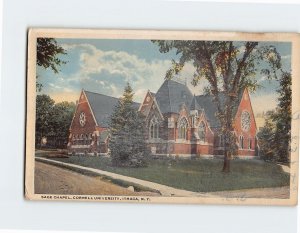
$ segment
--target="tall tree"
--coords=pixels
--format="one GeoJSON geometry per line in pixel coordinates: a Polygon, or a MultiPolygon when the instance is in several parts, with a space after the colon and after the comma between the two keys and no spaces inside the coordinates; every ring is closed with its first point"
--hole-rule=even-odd
{"type": "Polygon", "coordinates": [[[258,72],[266,76],[270,79],[276,77],[276,71],[281,68],[281,57],[274,46],[264,46],[256,42],[244,41],[246,42],[220,41],[190,41],[174,40],[170,41],[160,40],[151,41],[158,45],[160,53],[167,53],[174,49],[180,60],[178,61],[173,60],[172,67],[166,72],[166,78],[171,79],[175,74],[179,74],[187,62],[192,62],[195,68],[192,84],[196,87],[203,78],[207,80],[209,84],[208,88],[213,97],[214,102],[217,108],[217,116],[221,125],[221,131],[225,139],[224,152],[224,157],[223,172],[230,172],[230,160],[236,152],[236,138],[233,125],[234,114],[233,109],[238,103],[238,95],[246,88],[254,92],[259,85],[255,77],[258,72]],[[225,102],[223,105],[220,98],[221,91],[225,96],[225,102]],[[259,64],[263,61],[263,65],[259,64]]]}
{"type": "Polygon", "coordinates": [[[118,166],[131,166],[136,167],[145,165],[145,159],[149,152],[145,140],[145,136],[144,119],[142,114],[138,112],[133,103],[133,90],[128,83],[124,90],[123,96],[119,100],[117,105],[115,108],[110,120],[111,139],[109,145],[113,165],[118,166]]]}
{"type": "MultiPolygon", "coordinates": [[[[44,94],[42,95],[37,95],[36,110],[36,146],[39,147],[41,146],[41,141],[45,136],[45,138],[50,137],[54,138],[54,141],[57,140],[67,141],[68,139],[69,129],[73,116],[75,109],[75,104],[72,102],[63,102],[55,104],[54,100],[49,96],[44,94]]],[[[54,143],[53,147],[54,145],[58,143],[54,143]]]]}
{"type": "Polygon", "coordinates": [[[273,161],[275,156],[274,156],[276,151],[275,134],[275,130],[276,124],[273,120],[274,111],[268,111],[265,115],[265,122],[264,126],[260,129],[257,135],[259,147],[259,154],[262,159],[269,161],[273,161]]]}
{"type": "MultiPolygon", "coordinates": [[[[38,66],[43,67],[46,69],[51,68],[55,74],[59,72],[59,68],[62,64],[66,64],[66,61],[60,59],[58,55],[64,55],[66,54],[66,50],[57,44],[57,41],[53,38],[37,38],[37,54],[36,61],[38,66]]],[[[41,91],[42,87],[42,84],[37,81],[36,83],[36,87],[37,91],[41,91]]],[[[37,78],[38,80],[38,75],[37,78]]]]}
{"type": "Polygon", "coordinates": [[[69,132],[69,128],[72,120],[75,109],[76,106],[74,102],[70,102],[65,101],[55,104],[52,110],[52,118],[51,123],[53,127],[53,133],[56,137],[68,139],[69,132]]]}
{"type": "Polygon", "coordinates": [[[42,95],[37,95],[36,102],[36,136],[35,140],[36,144],[36,147],[40,147],[42,138],[48,136],[49,132],[53,132],[53,125],[51,124],[52,118],[52,114],[55,101],[50,98],[50,96],[44,94],[42,95]]]}
{"type": "Polygon", "coordinates": [[[277,161],[287,163],[289,160],[290,155],[291,127],[291,113],[292,115],[291,106],[292,93],[291,88],[291,72],[283,72],[280,79],[280,87],[277,91],[279,94],[278,102],[279,100],[278,106],[276,111],[273,115],[273,121],[276,122],[275,138],[276,150],[275,154],[277,161]]]}

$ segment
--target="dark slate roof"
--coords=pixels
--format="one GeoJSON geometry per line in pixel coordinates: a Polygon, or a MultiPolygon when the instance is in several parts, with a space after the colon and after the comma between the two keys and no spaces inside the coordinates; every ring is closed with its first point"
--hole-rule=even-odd
{"type": "Polygon", "coordinates": [[[197,99],[195,95],[192,100],[192,102],[190,106],[190,110],[200,110],[201,108],[196,99],[197,99]]]}
{"type": "MultiPolygon", "coordinates": [[[[217,110],[217,106],[215,102],[213,100],[213,96],[211,95],[197,95],[199,96],[195,96],[195,98],[200,108],[197,110],[201,110],[204,109],[205,114],[210,123],[210,126],[213,127],[219,127],[220,125],[220,123],[217,117],[216,116],[217,110]]],[[[243,93],[242,91],[241,93],[238,97],[237,105],[235,106],[233,111],[233,115],[235,115],[238,108],[239,103],[243,93]]],[[[225,93],[220,93],[219,96],[221,103],[222,106],[224,106],[225,102],[225,93]]]]}
{"type": "Polygon", "coordinates": [[[188,87],[183,84],[177,82],[172,80],[165,80],[164,82],[155,95],[156,100],[162,113],[179,113],[181,107],[183,103],[185,104],[188,109],[189,110],[193,97],[193,96],[188,87]]]}
{"type": "MultiPolygon", "coordinates": [[[[114,110],[114,108],[117,104],[119,99],[114,97],[108,96],[102,94],[91,92],[84,90],[86,96],[91,107],[95,117],[98,125],[102,127],[108,127],[109,125],[109,119],[114,110]]],[[[134,108],[138,109],[140,104],[134,102],[134,108]]]]}
{"type": "Polygon", "coordinates": [[[209,122],[211,127],[217,127],[220,125],[219,121],[215,115],[215,114],[217,111],[216,103],[213,102],[213,96],[209,95],[198,95],[200,96],[195,96],[195,100],[196,99],[198,104],[200,107],[201,108],[197,110],[204,109],[205,113],[206,116],[209,122]]]}

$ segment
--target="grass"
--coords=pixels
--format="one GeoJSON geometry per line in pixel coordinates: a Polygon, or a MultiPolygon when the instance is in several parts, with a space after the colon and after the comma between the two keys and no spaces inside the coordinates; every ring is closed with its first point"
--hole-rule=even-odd
{"type": "MultiPolygon", "coordinates": [[[[110,162],[110,158],[97,157],[71,156],[67,158],[50,158],[55,160],[103,170],[120,174],[166,185],[181,189],[197,192],[208,192],[254,188],[279,187],[284,186],[288,186],[290,181],[289,175],[282,171],[282,168],[276,164],[259,161],[245,160],[235,160],[231,161],[231,172],[227,174],[221,172],[223,161],[219,159],[203,159],[185,160],[163,159],[149,160],[147,167],[135,168],[113,167],[110,162]]],[[[46,153],[41,154],[37,153],[36,156],[40,156],[47,157],[46,153]]]]}

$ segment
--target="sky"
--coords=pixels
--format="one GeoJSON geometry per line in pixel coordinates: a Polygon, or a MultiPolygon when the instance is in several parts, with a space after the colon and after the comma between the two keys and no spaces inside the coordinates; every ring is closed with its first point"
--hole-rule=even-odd
{"type": "MultiPolygon", "coordinates": [[[[59,45],[63,47],[68,53],[59,57],[68,62],[60,67],[60,71],[57,75],[50,69],[45,69],[38,66],[37,69],[38,80],[43,86],[42,93],[50,95],[56,102],[78,100],[81,89],[116,97],[121,96],[127,82],[129,82],[135,92],[134,99],[137,102],[141,102],[148,90],[155,93],[163,83],[166,71],[170,68],[172,59],[178,59],[178,55],[173,51],[166,54],[160,53],[157,45],[153,44],[150,40],[88,39],[56,39],[59,45]]],[[[251,94],[252,104],[255,114],[275,108],[277,103],[277,96],[278,82],[266,80],[261,74],[257,74],[257,78],[262,88],[251,94]]],[[[204,79],[196,88],[191,85],[194,69],[192,64],[187,63],[180,75],[173,79],[187,84],[193,94],[203,94],[203,88],[208,84],[204,79]]],[[[283,68],[289,72],[291,68],[291,44],[286,42],[266,42],[263,44],[271,44],[275,46],[280,53],[282,58],[283,68]]]]}

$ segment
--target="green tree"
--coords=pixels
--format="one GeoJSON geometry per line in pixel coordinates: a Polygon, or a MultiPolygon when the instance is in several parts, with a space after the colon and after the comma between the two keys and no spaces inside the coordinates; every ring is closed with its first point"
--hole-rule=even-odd
{"type": "Polygon", "coordinates": [[[75,103],[71,102],[64,101],[59,103],[55,104],[52,110],[52,118],[51,122],[52,130],[52,135],[58,138],[59,139],[64,139],[64,141],[67,141],[69,133],[69,129],[73,116],[75,109],[75,103]]]}
{"type": "Polygon", "coordinates": [[[291,134],[291,73],[283,71],[279,81],[280,87],[277,91],[279,93],[278,104],[276,110],[268,112],[266,116],[266,122],[263,128],[259,131],[258,136],[257,134],[260,148],[260,153],[262,157],[266,160],[270,160],[276,162],[288,163],[290,158],[291,134]]]}
{"type": "Polygon", "coordinates": [[[276,147],[276,151],[275,155],[277,161],[287,163],[289,160],[290,155],[291,127],[291,116],[292,112],[291,107],[291,100],[292,96],[291,85],[291,73],[287,72],[283,72],[280,81],[280,87],[277,91],[279,94],[278,102],[279,101],[276,111],[273,115],[273,121],[276,122],[275,139],[274,137],[276,147]]]}
{"type": "Polygon", "coordinates": [[[119,100],[110,119],[111,139],[109,145],[111,156],[112,164],[116,166],[129,166],[134,167],[145,166],[146,162],[145,160],[149,153],[145,140],[145,136],[144,119],[142,114],[137,111],[133,104],[133,90],[128,83],[124,90],[123,96],[119,100]]]}
{"type": "Polygon", "coordinates": [[[221,125],[221,131],[225,139],[223,171],[230,172],[230,160],[237,150],[236,141],[233,124],[234,116],[234,110],[238,103],[238,97],[246,87],[251,91],[255,91],[259,86],[255,77],[258,72],[266,76],[270,79],[276,77],[276,71],[281,68],[281,57],[274,46],[265,46],[261,45],[257,42],[251,42],[247,41],[243,42],[223,41],[190,41],[174,40],[170,41],[160,40],[151,41],[158,45],[160,53],[167,53],[174,49],[180,61],[173,60],[172,67],[166,72],[166,78],[170,79],[175,75],[179,74],[187,62],[192,62],[195,68],[194,76],[192,82],[195,87],[201,80],[206,79],[209,84],[209,89],[217,108],[217,116],[221,125]],[[225,96],[225,102],[221,101],[220,95],[222,92],[225,96]]]}
{"type": "MultiPolygon", "coordinates": [[[[66,142],[68,140],[69,130],[70,125],[72,120],[75,109],[75,104],[71,102],[66,102],[66,101],[59,103],[55,104],[54,100],[49,96],[44,94],[42,95],[37,95],[36,102],[36,147],[41,147],[41,141],[45,136],[45,138],[50,137],[54,140],[58,140],[66,142]]],[[[58,144],[54,142],[55,146],[58,144]]]]}
{"type": "MultiPolygon", "coordinates": [[[[66,64],[66,61],[60,59],[58,55],[63,55],[67,54],[65,49],[58,45],[56,40],[53,38],[37,38],[37,51],[36,62],[38,66],[43,67],[46,69],[51,68],[55,74],[59,72],[59,68],[62,64],[66,64]]],[[[37,91],[41,91],[42,87],[42,84],[37,81],[36,82],[36,87],[37,91]]],[[[38,75],[37,78],[38,80],[38,75]]]]}
{"type": "Polygon", "coordinates": [[[274,111],[268,111],[265,116],[265,125],[259,131],[257,135],[259,147],[259,153],[261,158],[268,161],[273,161],[274,159],[274,155],[276,150],[275,137],[275,129],[276,125],[274,121],[273,120],[274,111]]]}
{"type": "Polygon", "coordinates": [[[50,96],[44,94],[42,95],[37,95],[36,102],[36,138],[35,136],[36,147],[40,147],[42,138],[48,136],[50,132],[54,131],[53,130],[53,126],[51,122],[52,120],[52,114],[55,101],[50,98],[50,96]]]}

